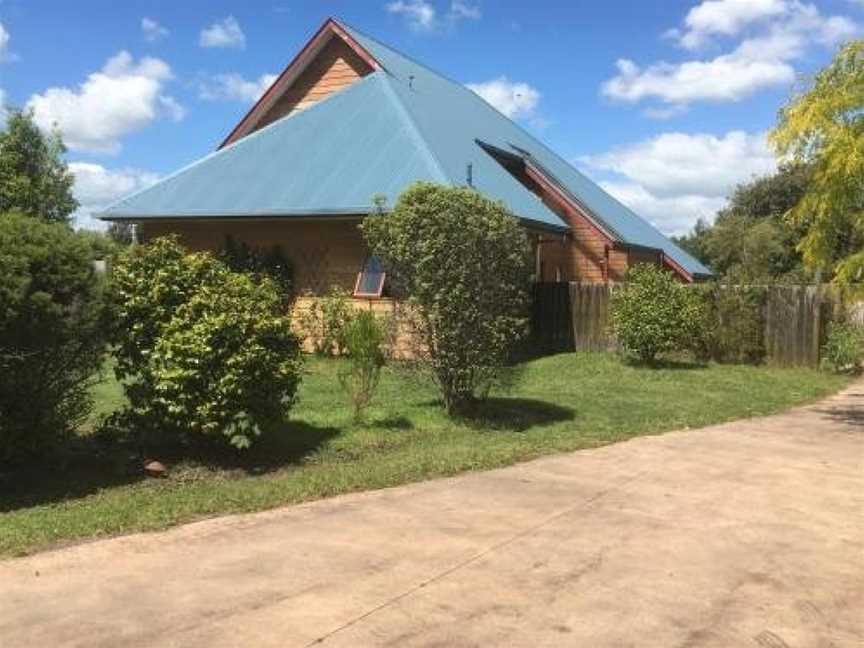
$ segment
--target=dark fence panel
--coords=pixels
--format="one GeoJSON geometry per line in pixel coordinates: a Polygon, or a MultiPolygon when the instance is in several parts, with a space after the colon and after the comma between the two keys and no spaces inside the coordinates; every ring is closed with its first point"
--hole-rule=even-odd
{"type": "Polygon", "coordinates": [[[532,344],[538,350],[544,352],[568,351],[573,349],[573,330],[571,312],[571,303],[569,295],[569,285],[565,283],[536,283],[534,287],[531,321],[532,344]]]}

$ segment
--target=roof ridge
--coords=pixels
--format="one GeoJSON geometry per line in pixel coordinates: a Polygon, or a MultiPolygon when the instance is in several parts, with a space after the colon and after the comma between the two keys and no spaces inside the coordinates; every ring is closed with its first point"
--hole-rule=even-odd
{"type": "MultiPolygon", "coordinates": [[[[559,155],[538,137],[530,132],[517,122],[501,112],[467,86],[436,70],[407,54],[354,27],[334,18],[334,20],[340,24],[347,30],[352,31],[407,60],[455,86],[467,96],[480,103],[488,109],[493,111],[543,148],[546,153],[553,156],[563,163],[569,166],[582,177],[589,180],[578,168],[559,155]]],[[[601,216],[597,215],[597,219],[613,229],[601,216]]],[[[617,201],[635,216],[639,217],[622,203],[617,201]]],[[[381,61],[382,67],[387,68],[381,61]]],[[[615,200],[612,196],[603,190],[608,195],[615,200]]],[[[589,210],[593,214],[593,210],[589,210]]]]}
{"type": "Polygon", "coordinates": [[[435,152],[429,145],[426,138],[410,110],[404,103],[391,86],[390,73],[385,70],[386,74],[381,77],[381,82],[385,87],[388,95],[405,121],[413,137],[418,143],[431,163],[433,169],[443,182],[453,184],[453,180],[449,177],[435,152]]]}
{"type": "Polygon", "coordinates": [[[233,150],[240,145],[244,143],[248,144],[292,118],[300,116],[319,107],[334,98],[362,84],[368,83],[370,78],[374,77],[377,73],[373,73],[342,89],[334,92],[324,97],[307,108],[287,114],[231,143],[212,151],[151,184],[111,203],[94,215],[107,214],[124,203],[159,185],[163,185],[196,167],[214,158],[233,150]]]}

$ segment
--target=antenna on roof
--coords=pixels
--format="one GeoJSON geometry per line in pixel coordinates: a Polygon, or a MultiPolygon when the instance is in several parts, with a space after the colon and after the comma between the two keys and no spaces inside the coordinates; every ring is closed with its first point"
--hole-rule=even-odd
{"type": "Polygon", "coordinates": [[[412,89],[413,91],[413,83],[415,78],[414,75],[410,75],[409,78],[409,89],[412,89]]]}

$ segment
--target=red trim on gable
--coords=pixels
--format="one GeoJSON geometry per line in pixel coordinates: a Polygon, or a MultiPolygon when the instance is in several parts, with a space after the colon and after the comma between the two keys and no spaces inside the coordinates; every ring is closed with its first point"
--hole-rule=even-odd
{"type": "Polygon", "coordinates": [[[347,31],[334,17],[327,20],[331,23],[331,26],[335,33],[341,37],[357,54],[361,58],[371,67],[376,70],[382,69],[383,67],[378,60],[355,39],[347,31]]]}
{"type": "Polygon", "coordinates": [[[694,279],[692,274],[688,272],[679,264],[666,254],[661,252],[662,262],[672,270],[676,272],[689,283],[693,283],[694,279]]]}
{"type": "Polygon", "coordinates": [[[553,195],[555,199],[581,216],[602,236],[610,243],[615,243],[616,239],[604,229],[579,205],[568,196],[528,160],[525,160],[525,167],[526,173],[530,179],[537,183],[543,190],[553,195]]]}
{"type": "Polygon", "coordinates": [[[375,70],[382,69],[381,64],[346,31],[344,27],[331,17],[327,19],[310,39],[285,68],[267,90],[249,110],[217,148],[221,149],[249,133],[240,134],[244,128],[253,124],[256,119],[260,119],[270,106],[270,101],[286,88],[282,87],[288,78],[296,78],[310,62],[310,52],[323,45],[328,38],[335,35],[342,39],[368,64],[375,70]]]}
{"type": "Polygon", "coordinates": [[[564,192],[539,169],[531,164],[530,160],[525,160],[525,168],[527,176],[539,185],[542,190],[549,193],[566,207],[574,211],[588,223],[602,236],[609,242],[605,247],[604,258],[602,262],[603,281],[609,281],[609,255],[610,247],[625,249],[632,247],[637,249],[641,248],[658,252],[664,265],[681,276],[686,281],[692,283],[694,279],[693,275],[687,271],[659,248],[649,248],[636,245],[632,246],[624,242],[618,241],[608,232],[579,205],[564,192]]]}

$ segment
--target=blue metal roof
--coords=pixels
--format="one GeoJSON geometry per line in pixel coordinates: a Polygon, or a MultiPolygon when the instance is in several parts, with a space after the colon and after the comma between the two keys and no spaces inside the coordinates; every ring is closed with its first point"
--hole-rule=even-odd
{"type": "Polygon", "coordinates": [[[511,212],[527,220],[557,229],[567,229],[567,224],[478,145],[477,140],[534,160],[620,242],[661,249],[691,274],[711,274],[705,267],[470,90],[346,25],[341,26],[384,67],[301,112],[289,115],[204,158],[156,184],[109,207],[101,217],[139,219],[166,217],[279,216],[370,213],[374,195],[384,195],[391,206],[407,186],[418,180],[465,185],[470,164],[473,187],[487,196],[502,201],[511,212]]]}
{"type": "Polygon", "coordinates": [[[350,27],[342,26],[377,59],[391,76],[392,86],[407,109],[433,154],[452,183],[463,184],[465,180],[465,164],[472,162],[473,185],[481,192],[504,201],[516,214],[523,215],[512,199],[513,185],[522,186],[477,144],[476,140],[533,159],[556,180],[558,184],[595,217],[611,235],[624,243],[660,249],[691,274],[710,275],[710,270],[540,142],[463,85],[448,79],[374,39],[350,27]]]}

